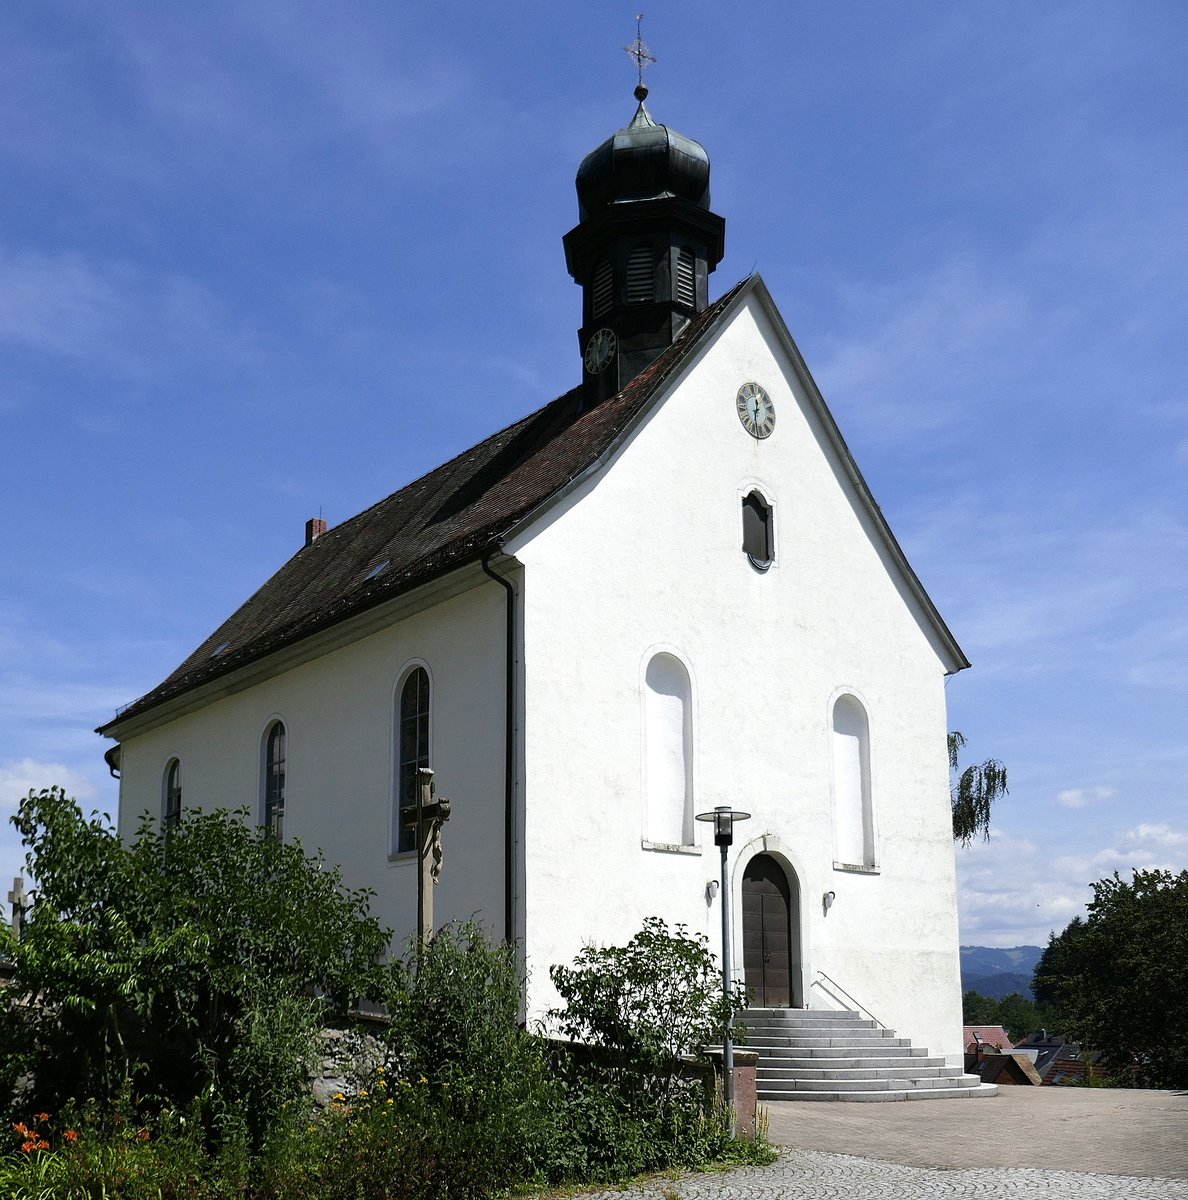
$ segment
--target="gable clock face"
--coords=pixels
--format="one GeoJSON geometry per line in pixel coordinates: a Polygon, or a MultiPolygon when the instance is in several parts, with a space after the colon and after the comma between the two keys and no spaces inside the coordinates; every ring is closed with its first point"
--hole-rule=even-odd
{"type": "Polygon", "coordinates": [[[775,423],[775,409],[772,401],[763,387],[754,382],[747,382],[738,391],[736,401],[737,412],[744,429],[756,439],[764,439],[772,433],[775,423]]]}
{"type": "Polygon", "coordinates": [[[591,335],[584,352],[584,363],[586,371],[592,375],[600,374],[611,362],[617,350],[617,340],[613,331],[607,328],[601,328],[591,335]]]}

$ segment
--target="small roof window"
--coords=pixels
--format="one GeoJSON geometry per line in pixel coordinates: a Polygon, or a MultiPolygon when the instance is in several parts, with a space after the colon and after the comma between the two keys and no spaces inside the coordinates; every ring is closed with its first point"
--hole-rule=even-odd
{"type": "Polygon", "coordinates": [[[387,569],[390,564],[390,560],[385,560],[374,566],[365,577],[364,582],[376,579],[387,569]]]}

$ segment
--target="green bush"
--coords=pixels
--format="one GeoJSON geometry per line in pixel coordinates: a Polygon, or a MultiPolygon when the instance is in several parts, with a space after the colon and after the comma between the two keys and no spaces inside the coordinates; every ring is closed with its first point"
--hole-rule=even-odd
{"type": "Polygon", "coordinates": [[[490,940],[474,921],[448,925],[421,947],[411,943],[406,961],[394,963],[389,999],[390,1022],[386,1039],[394,1077],[419,1085],[423,1079],[431,1101],[448,1120],[470,1128],[469,1142],[481,1142],[492,1178],[509,1182],[547,1176],[558,1134],[559,1085],[549,1075],[545,1043],[527,1032],[519,1020],[526,981],[514,946],[490,940]]]}
{"type": "Polygon", "coordinates": [[[670,931],[664,921],[653,916],[624,947],[584,947],[572,967],[554,966],[550,974],[565,1006],[549,1013],[566,1036],[593,1049],[594,1053],[559,1052],[556,1069],[566,1088],[566,1124],[570,1134],[568,1170],[577,1178],[618,1178],[675,1164],[694,1165],[716,1158],[732,1140],[729,1117],[717,1107],[703,1075],[689,1070],[682,1058],[701,1055],[706,1044],[720,1042],[732,1018],[746,1003],[740,987],[723,997],[717,967],[704,937],[690,936],[683,925],[670,931]]]}
{"type": "Polygon", "coordinates": [[[246,1193],[245,1157],[230,1146],[214,1157],[207,1151],[201,1123],[168,1112],[151,1125],[125,1119],[117,1108],[100,1117],[92,1107],[54,1122],[46,1112],[12,1124],[12,1151],[0,1155],[0,1194],[8,1200],[91,1200],[103,1197],[121,1200],[228,1200],[246,1193]]]}
{"type": "Polygon", "coordinates": [[[210,1128],[243,1127],[257,1143],[273,1116],[301,1091],[319,1023],[361,995],[383,995],[388,975],[375,965],[389,937],[368,911],[369,892],[345,889],[338,869],[250,824],[246,813],[194,812],[165,834],[145,821],[131,845],[122,843],[105,817],[85,818],[76,803],[57,788],[28,795],[13,819],[27,848],[26,863],[36,882],[33,906],[15,954],[15,983],[0,993],[0,1083],[19,1086],[20,1110],[60,1111],[66,1104],[92,1098],[109,1109],[130,1088],[147,1103],[183,1108],[201,1096],[210,1128]]]}
{"type": "Polygon", "coordinates": [[[552,972],[566,1006],[554,1015],[565,1032],[588,1046],[551,1043],[526,1031],[520,1022],[524,980],[514,947],[490,942],[474,922],[450,926],[388,967],[376,966],[389,937],[368,914],[368,893],[344,889],[338,871],[248,824],[245,813],[194,813],[164,836],[146,823],[129,846],[97,815],[87,819],[60,789],[29,794],[15,817],[38,888],[15,958],[15,985],[0,992],[0,1085],[12,1102],[12,1143],[0,1143],[0,1196],[44,1200],[289,1200],[472,1200],[538,1183],[614,1179],[672,1164],[694,1165],[733,1153],[729,1123],[700,1074],[681,1058],[719,1036],[742,996],[722,1000],[706,942],[652,919],[626,947],[583,951],[574,966],[552,972]],[[366,1068],[352,1091],[315,1118],[304,1075],[326,1017],[345,1017],[355,997],[378,999],[387,1009],[384,1063],[366,1068]]]}

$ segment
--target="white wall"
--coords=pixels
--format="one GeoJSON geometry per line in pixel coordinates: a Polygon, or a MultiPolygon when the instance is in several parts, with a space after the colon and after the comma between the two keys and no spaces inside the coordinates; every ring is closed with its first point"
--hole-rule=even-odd
{"type": "Polygon", "coordinates": [[[410,662],[423,662],[433,680],[431,748],[437,794],[451,799],[452,813],[444,832],[445,866],[434,896],[437,922],[478,914],[500,936],[503,928],[504,732],[504,591],[486,582],[424,612],[122,743],[120,833],[131,836],[143,811],[159,814],[162,772],[171,756],[182,762],[183,807],[258,807],[261,738],[272,718],[283,719],[288,733],[285,834],[345,865],[347,883],[376,890],[372,911],[395,932],[398,947],[413,930],[416,918],[415,862],[411,856],[388,859],[393,766],[393,704],[397,686],[410,662]]]}
{"type": "Polygon", "coordinates": [[[955,883],[948,803],[943,670],[934,635],[888,567],[772,330],[753,296],[607,469],[563,503],[510,550],[525,564],[525,843],[531,1007],[539,1013],[554,1000],[546,968],[572,958],[584,941],[620,942],[653,912],[707,934],[717,951],[721,910],[705,898],[705,883],[719,874],[718,856],[705,826],[697,826],[701,851],[668,853],[641,846],[642,779],[641,696],[644,663],[658,650],[673,650],[689,668],[693,686],[694,806],[699,812],[727,802],[754,815],[739,831],[731,867],[736,914],[744,859],[766,847],[794,866],[800,879],[807,992],[815,1006],[829,1006],[813,979],[823,969],[881,1018],[938,1054],[961,1054],[955,883]],[[859,697],[869,716],[876,874],[835,870],[831,816],[831,704],[842,689],[859,697]],[[775,507],[776,563],[759,574],[741,551],[741,498],[756,485],[775,507]],[[749,379],[761,382],[776,403],[777,423],[772,437],[758,443],[743,431],[735,411],[736,390],[749,379]],[[831,889],[838,899],[826,918],[820,897],[831,889]]]}

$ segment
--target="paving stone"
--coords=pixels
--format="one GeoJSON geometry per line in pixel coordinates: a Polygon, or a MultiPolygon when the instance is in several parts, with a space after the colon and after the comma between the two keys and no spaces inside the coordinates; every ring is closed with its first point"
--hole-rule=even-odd
{"type": "Polygon", "coordinates": [[[652,1200],[946,1200],[949,1196],[988,1200],[1188,1200],[1188,1094],[1169,1092],[1011,1087],[981,1104],[942,1100],[925,1105],[805,1105],[788,1102],[768,1104],[770,1138],[783,1148],[778,1162],[764,1168],[743,1168],[718,1174],[659,1177],[626,1190],[583,1193],[583,1200],[604,1200],[633,1194],[652,1200]]]}
{"type": "Polygon", "coordinates": [[[624,1190],[583,1193],[583,1200],[621,1200],[625,1195],[668,1200],[944,1200],[949,1197],[971,1197],[983,1200],[1057,1200],[1074,1197],[1084,1200],[1188,1200],[1188,1181],[1129,1177],[1024,1168],[996,1169],[947,1169],[919,1167],[824,1152],[789,1149],[772,1165],[713,1174],[660,1177],[624,1190]]]}

